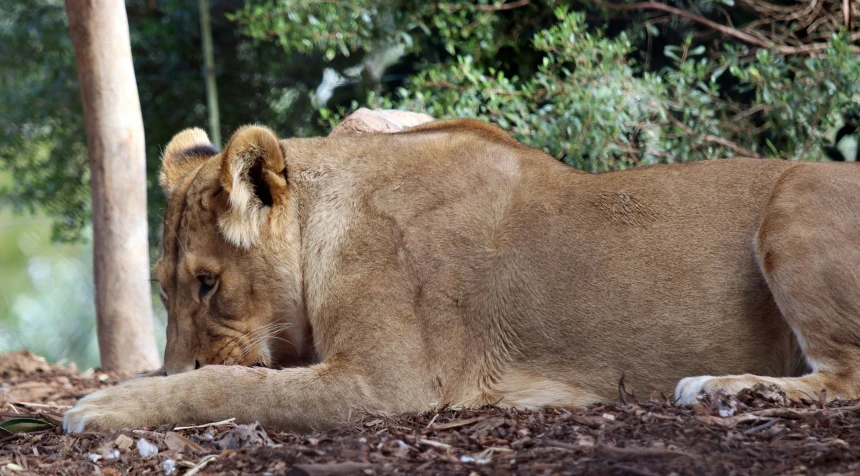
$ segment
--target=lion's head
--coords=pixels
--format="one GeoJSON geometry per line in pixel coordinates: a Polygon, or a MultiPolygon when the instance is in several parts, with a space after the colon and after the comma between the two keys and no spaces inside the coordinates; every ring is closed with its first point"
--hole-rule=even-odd
{"type": "Polygon", "coordinates": [[[165,369],[169,375],[209,364],[227,364],[281,366],[308,362],[312,357],[309,325],[303,314],[301,300],[301,280],[298,262],[298,228],[287,182],[283,151],[275,134],[265,127],[247,126],[236,132],[222,152],[218,152],[201,129],[189,129],[175,135],[163,154],[160,182],[168,199],[163,226],[163,251],[154,272],[168,316],[165,369]]]}

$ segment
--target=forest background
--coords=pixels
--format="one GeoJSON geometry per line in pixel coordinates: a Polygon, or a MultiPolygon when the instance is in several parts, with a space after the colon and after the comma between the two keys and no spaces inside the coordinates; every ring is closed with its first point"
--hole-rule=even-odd
{"type": "MultiPolygon", "coordinates": [[[[801,161],[856,159],[860,100],[860,2],[845,0],[781,1],[743,0],[643,1],[476,0],[210,0],[221,137],[227,138],[238,126],[253,122],[267,125],[284,137],[326,134],[337,120],[360,106],[387,107],[426,112],[438,118],[476,117],[499,125],[524,142],[584,171],[599,172],[645,165],[742,156],[801,161]]],[[[64,6],[62,0],[0,0],[0,287],[0,352],[25,347],[54,361],[68,359],[85,368],[98,365],[93,300],[89,178],[81,100],[64,6]]],[[[153,260],[158,254],[164,197],[156,183],[160,153],[173,134],[186,127],[209,125],[198,2],[184,0],[129,0],[126,4],[147,144],[150,236],[153,260]]],[[[158,344],[163,346],[165,311],[155,298],[158,344]]]]}

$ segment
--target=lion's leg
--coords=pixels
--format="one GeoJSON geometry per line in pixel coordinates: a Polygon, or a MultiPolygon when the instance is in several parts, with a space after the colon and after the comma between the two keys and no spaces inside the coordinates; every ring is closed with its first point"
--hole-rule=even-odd
{"type": "Polygon", "coordinates": [[[263,424],[298,431],[333,427],[361,417],[368,412],[422,410],[426,408],[415,408],[391,395],[380,395],[373,380],[349,365],[326,362],[309,367],[291,368],[279,370],[233,366],[207,366],[197,370],[164,377],[140,378],[89,395],[65,414],[63,427],[67,432],[106,431],[171,423],[184,424],[197,424],[233,418],[242,423],[258,421],[263,424]]]}
{"type": "Polygon", "coordinates": [[[830,167],[811,164],[790,168],[780,179],[773,192],[757,237],[757,251],[761,268],[782,314],[793,331],[812,373],[799,377],[780,378],[751,375],[739,375],[715,377],[705,376],[682,379],[676,389],[676,401],[680,404],[694,403],[699,394],[723,389],[734,393],[759,383],[776,384],[792,399],[816,400],[823,389],[828,399],[860,397],[860,192],[860,171],[852,167],[830,167]]]}

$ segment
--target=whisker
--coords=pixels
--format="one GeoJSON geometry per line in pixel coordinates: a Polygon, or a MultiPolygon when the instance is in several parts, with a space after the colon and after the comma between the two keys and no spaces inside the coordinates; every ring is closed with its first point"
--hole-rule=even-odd
{"type": "Polygon", "coordinates": [[[281,324],[281,323],[274,322],[254,329],[246,333],[241,333],[235,336],[228,341],[225,346],[231,343],[240,338],[253,336],[258,333],[265,332],[271,327],[281,324]]]}
{"type": "Polygon", "coordinates": [[[159,217],[166,228],[172,233],[183,252],[187,252],[187,251],[180,239],[175,229],[164,219],[164,215],[157,212],[154,212],[155,215],[159,217]]]}
{"type": "Polygon", "coordinates": [[[293,344],[288,340],[283,338],[277,337],[278,333],[292,326],[289,324],[285,323],[280,325],[271,327],[270,331],[258,336],[256,336],[247,343],[243,348],[239,356],[247,355],[256,345],[265,340],[272,338],[293,344]]]}

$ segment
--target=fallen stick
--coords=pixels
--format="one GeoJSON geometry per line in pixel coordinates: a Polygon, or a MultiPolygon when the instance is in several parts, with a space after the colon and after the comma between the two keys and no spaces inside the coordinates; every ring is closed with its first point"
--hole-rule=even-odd
{"type": "Polygon", "coordinates": [[[462,427],[466,426],[471,425],[479,421],[479,418],[471,418],[469,419],[434,425],[429,429],[436,431],[445,430],[462,427]]]}
{"type": "Polygon", "coordinates": [[[681,451],[676,451],[664,449],[652,448],[621,448],[620,447],[602,446],[594,446],[595,451],[596,451],[630,457],[644,457],[667,458],[682,457],[694,458],[694,455],[681,451]]]}
{"type": "Polygon", "coordinates": [[[12,402],[16,405],[35,407],[54,408],[58,409],[63,408],[68,409],[72,408],[72,405],[44,404],[28,402],[12,402]]]}
{"type": "Polygon", "coordinates": [[[192,476],[196,474],[204,468],[208,464],[218,458],[218,455],[211,455],[204,458],[199,462],[192,468],[187,472],[186,472],[184,476],[192,476]]]}
{"type": "Polygon", "coordinates": [[[448,444],[427,439],[420,439],[416,441],[418,444],[422,444],[436,448],[445,449],[449,449],[453,447],[448,444]]]}
{"type": "Polygon", "coordinates": [[[355,474],[367,469],[372,469],[375,465],[367,463],[346,462],[342,463],[306,464],[294,464],[289,474],[294,474],[302,476],[343,475],[348,474],[355,474]]]}
{"type": "Polygon", "coordinates": [[[229,424],[234,422],[236,418],[231,418],[221,421],[215,422],[199,425],[179,427],[175,427],[173,431],[181,430],[201,428],[205,428],[213,426],[217,426],[229,424]]]}

